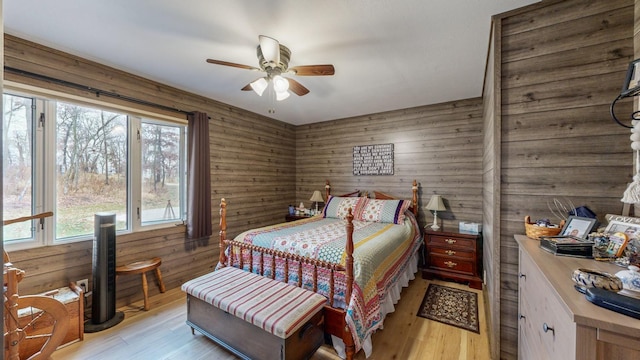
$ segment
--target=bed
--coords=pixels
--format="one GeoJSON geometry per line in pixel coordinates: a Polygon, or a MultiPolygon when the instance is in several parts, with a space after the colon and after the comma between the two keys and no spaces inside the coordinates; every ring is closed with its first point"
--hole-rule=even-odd
{"type": "Polygon", "coordinates": [[[231,240],[226,238],[226,202],[222,198],[220,213],[220,257],[218,267],[233,266],[310,290],[323,295],[328,299],[325,308],[325,332],[332,335],[334,346],[341,357],[350,359],[362,348],[368,358],[371,352],[371,335],[382,326],[385,315],[394,310],[393,305],[399,300],[401,288],[407,285],[417,271],[418,252],[422,239],[417,220],[417,183],[414,179],[411,200],[398,199],[374,190],[372,199],[352,193],[339,196],[331,196],[329,183],[325,186],[327,201],[322,213],[307,219],[264,227],[243,232],[231,240]]]}

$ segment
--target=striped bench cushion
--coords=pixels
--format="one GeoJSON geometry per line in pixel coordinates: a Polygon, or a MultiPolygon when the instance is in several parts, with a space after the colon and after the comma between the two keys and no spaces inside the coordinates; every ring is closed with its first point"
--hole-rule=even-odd
{"type": "Polygon", "coordinates": [[[272,334],[284,339],[293,333],[315,315],[326,304],[326,298],[316,293],[232,267],[225,267],[182,284],[183,291],[235,316],[253,324],[272,334]]]}

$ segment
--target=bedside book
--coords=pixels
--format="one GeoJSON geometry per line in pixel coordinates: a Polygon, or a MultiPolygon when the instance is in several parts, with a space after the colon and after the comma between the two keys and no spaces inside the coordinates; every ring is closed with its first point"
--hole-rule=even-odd
{"type": "Polygon", "coordinates": [[[580,257],[587,258],[591,258],[593,254],[593,248],[595,242],[572,236],[544,236],[540,238],[540,247],[543,249],[556,255],[580,257]]]}

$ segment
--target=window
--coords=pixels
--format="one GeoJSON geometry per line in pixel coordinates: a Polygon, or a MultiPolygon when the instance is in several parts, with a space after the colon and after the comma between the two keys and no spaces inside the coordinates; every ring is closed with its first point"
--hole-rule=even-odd
{"type": "MultiPolygon", "coordinates": [[[[36,133],[34,126],[35,100],[30,98],[8,95],[3,95],[4,108],[3,119],[3,192],[3,213],[4,219],[12,219],[31,215],[34,210],[35,204],[33,193],[34,165],[33,147],[36,133]]],[[[29,240],[33,238],[35,230],[30,222],[22,222],[3,226],[4,241],[29,240]]]]}
{"type": "Polygon", "coordinates": [[[171,220],[181,220],[181,214],[185,212],[183,191],[183,186],[184,162],[180,160],[180,149],[184,148],[184,132],[181,127],[154,123],[144,119],[141,125],[141,162],[142,166],[141,221],[142,225],[171,220]]]}
{"type": "Polygon", "coordinates": [[[186,154],[185,139],[186,125],[138,116],[97,106],[11,94],[4,94],[3,142],[4,220],[53,210],[55,221],[45,221],[45,226],[35,221],[18,223],[3,227],[5,246],[14,249],[90,239],[94,231],[94,214],[100,212],[116,213],[116,231],[129,232],[181,223],[185,217],[186,179],[186,154]]]}
{"type": "Polygon", "coordinates": [[[66,103],[58,102],[56,108],[56,224],[56,240],[94,234],[93,214],[100,212],[111,212],[116,214],[116,230],[128,230],[127,207],[127,115],[66,103]]]}

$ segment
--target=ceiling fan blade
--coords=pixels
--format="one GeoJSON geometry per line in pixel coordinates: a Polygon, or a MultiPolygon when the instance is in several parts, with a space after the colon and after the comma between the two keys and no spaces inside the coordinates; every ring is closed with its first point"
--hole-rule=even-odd
{"type": "Polygon", "coordinates": [[[218,60],[210,59],[205,60],[209,63],[214,64],[233,67],[250,70],[257,71],[261,71],[261,69],[251,66],[240,64],[234,63],[218,60]]]}
{"type": "Polygon", "coordinates": [[[323,76],[334,75],[335,71],[334,66],[329,64],[324,65],[315,65],[297,66],[289,68],[289,70],[294,72],[297,76],[323,76]]]}
{"type": "Polygon", "coordinates": [[[276,67],[280,62],[280,46],[278,41],[268,36],[260,35],[259,38],[259,43],[261,51],[263,56],[266,61],[275,65],[276,67]]]}
{"type": "Polygon", "coordinates": [[[299,96],[303,96],[310,92],[309,91],[309,90],[301,84],[295,80],[290,78],[285,78],[288,80],[289,84],[289,90],[299,96]]]}

